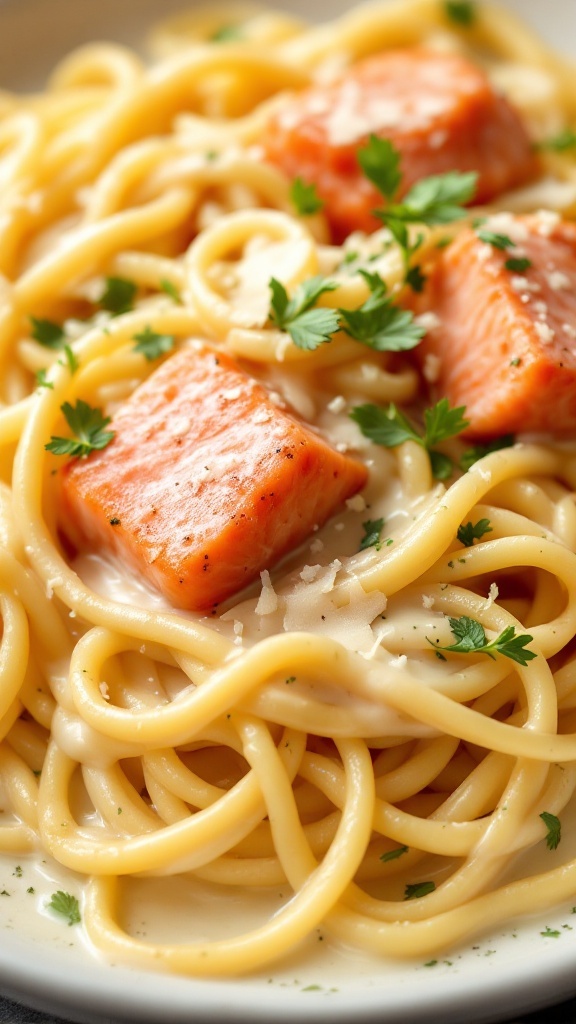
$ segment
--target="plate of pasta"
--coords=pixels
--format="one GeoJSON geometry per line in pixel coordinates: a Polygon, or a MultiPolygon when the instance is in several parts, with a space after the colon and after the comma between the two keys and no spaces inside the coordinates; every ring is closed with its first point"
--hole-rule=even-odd
{"type": "Polygon", "coordinates": [[[0,471],[0,921],[6,945],[0,978],[7,995],[90,1024],[137,1021],[230,1020],[497,1021],[573,994],[576,958],[576,103],[569,46],[576,24],[572,5],[454,0],[373,0],[361,5],[321,5],[312,24],[302,4],[205,6],[133,2],[112,18],[113,4],[85,2],[77,24],[72,3],[0,5],[0,471]]]}

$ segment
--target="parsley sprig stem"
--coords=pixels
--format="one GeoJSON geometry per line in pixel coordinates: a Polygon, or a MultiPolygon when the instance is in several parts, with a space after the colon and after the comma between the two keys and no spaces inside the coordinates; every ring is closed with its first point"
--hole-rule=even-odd
{"type": "Polygon", "coordinates": [[[432,227],[451,223],[465,216],[465,207],[475,196],[478,173],[453,171],[419,180],[407,191],[402,200],[398,202],[398,194],[402,183],[401,156],[390,140],[371,135],[367,144],[358,151],[358,161],[366,177],[374,184],[385,200],[385,208],[374,210],[375,215],[389,230],[400,248],[405,266],[405,282],[420,291],[423,284],[423,276],[418,266],[411,266],[412,257],[424,240],[424,234],[418,233],[414,239],[410,236],[409,225],[421,225],[432,227]]]}
{"type": "Polygon", "coordinates": [[[533,640],[533,636],[526,634],[517,634],[514,626],[508,626],[494,639],[489,641],[482,625],[476,620],[464,615],[457,618],[449,617],[449,624],[456,642],[451,645],[440,645],[427,637],[427,641],[443,659],[442,651],[454,653],[479,653],[484,654],[493,659],[499,654],[504,656],[523,666],[538,656],[535,652],[527,649],[527,645],[533,640]]]}

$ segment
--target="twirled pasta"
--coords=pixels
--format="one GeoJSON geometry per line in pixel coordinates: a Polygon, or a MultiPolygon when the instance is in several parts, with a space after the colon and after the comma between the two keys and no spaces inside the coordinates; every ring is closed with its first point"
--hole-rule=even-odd
{"type": "MultiPolygon", "coordinates": [[[[324,298],[327,306],[357,308],[368,296],[367,280],[345,267],[346,246],[331,246],[324,214],[296,215],[285,175],[260,159],[256,147],[266,120],[289,90],[302,88],[329,69],[385,48],[423,41],[473,54],[514,96],[537,138],[569,124],[576,111],[569,70],[505,12],[486,6],[465,35],[449,24],[438,0],[404,0],[355,8],[335,22],[312,28],[276,12],[212,10],[168,21],[153,40],[159,58],[149,66],[121,46],[87,46],[63,61],[40,96],[5,96],[0,132],[0,615],[0,777],[5,808],[0,847],[6,855],[40,850],[87,879],[82,914],[88,937],[105,955],[202,977],[249,973],[283,957],[319,926],[334,940],[387,957],[421,956],[451,946],[487,926],[574,896],[576,864],[557,853],[547,873],[500,881],[514,855],[544,841],[543,811],[560,818],[576,787],[576,506],[576,450],[572,443],[524,442],[488,455],[451,483],[434,481],[426,451],[409,441],[392,452],[369,450],[345,413],[355,401],[415,402],[420,376],[407,359],[370,352],[343,334],[310,353],[268,322],[270,266],[277,267],[288,290],[314,274],[330,272],[338,287],[324,298]],[[200,337],[246,361],[337,445],[357,447],[372,461],[365,502],[387,520],[391,544],[357,553],[364,500],[349,506],[272,574],[270,607],[259,606],[260,586],[227,603],[218,617],[178,613],[99,556],[71,559],[59,535],[54,461],[45,450],[64,402],[82,398],[112,409],[151,371],[132,339],[149,324],[181,345],[200,337]],[[288,885],[293,895],[265,924],[236,936],[171,945],[142,939],[122,926],[123,877],[181,874],[223,887],[288,885]],[[429,635],[450,644],[449,616],[470,615],[488,631],[529,630],[536,658],[524,666],[480,656],[436,658],[429,635]],[[106,276],[129,277],[140,291],[133,309],[114,317],[91,308],[106,276]],[[29,317],[51,314],[64,321],[71,358],[41,345],[31,334],[29,317]],[[461,522],[489,518],[492,532],[466,550],[456,539],[461,522]],[[214,30],[242,17],[244,39],[215,43],[214,30]],[[405,886],[426,877],[436,887],[421,899],[403,900],[405,886]]],[[[505,197],[494,206],[524,210],[559,202],[566,217],[576,211],[575,166],[569,155],[546,154],[547,181],[505,197]]],[[[382,252],[382,232],[358,241],[366,262],[393,288],[402,282],[402,261],[394,248],[382,252]]],[[[423,259],[434,251],[439,234],[431,228],[422,242],[423,259]]]]}

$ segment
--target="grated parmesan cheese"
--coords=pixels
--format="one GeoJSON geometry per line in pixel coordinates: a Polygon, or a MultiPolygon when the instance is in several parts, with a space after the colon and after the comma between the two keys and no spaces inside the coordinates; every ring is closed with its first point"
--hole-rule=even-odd
{"type": "Polygon", "coordinates": [[[255,609],[255,614],[264,616],[274,613],[278,607],[278,597],[272,585],[269,572],[265,569],[260,575],[262,583],[262,590],[255,609]]]}
{"type": "Polygon", "coordinates": [[[535,321],[534,327],[540,341],[545,345],[551,344],[555,336],[554,330],[547,324],[540,321],[535,321]]]}

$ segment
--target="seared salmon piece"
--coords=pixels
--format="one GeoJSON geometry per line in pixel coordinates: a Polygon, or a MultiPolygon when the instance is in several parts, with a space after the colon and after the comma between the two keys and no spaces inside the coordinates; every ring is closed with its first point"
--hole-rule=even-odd
{"type": "Polygon", "coordinates": [[[544,432],[563,436],[576,432],[576,224],[561,221],[555,213],[542,213],[523,217],[498,214],[475,231],[467,228],[442,252],[428,283],[427,294],[419,299],[433,315],[430,328],[417,352],[425,367],[433,367],[437,390],[455,406],[466,405],[467,434],[488,438],[511,432],[544,432]],[[514,244],[502,248],[505,239],[514,244]],[[481,239],[494,238],[496,245],[481,239]]]}
{"type": "Polygon", "coordinates": [[[367,468],[335,450],[306,425],[274,403],[265,388],[244,373],[229,356],[204,346],[185,348],[165,361],[133,394],[111,420],[114,439],[105,449],[67,463],[62,471],[62,529],[78,547],[103,548],[150,580],[176,607],[204,610],[232,596],[301,542],[366,482],[367,468]]]}
{"type": "Polygon", "coordinates": [[[382,196],[363,174],[357,160],[357,149],[366,144],[371,134],[389,139],[401,154],[403,178],[401,194],[422,178],[455,170],[479,172],[476,202],[484,202],[538,174],[539,161],[520,117],[503,96],[496,92],[484,72],[459,55],[415,48],[384,52],[355,64],[331,84],[314,86],[291,99],[269,122],[262,142],[267,158],[291,176],[316,185],[337,242],[356,229],[371,232],[381,225],[372,212],[383,204],[382,196]]]}

